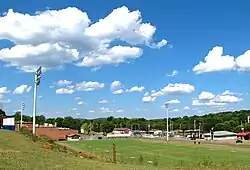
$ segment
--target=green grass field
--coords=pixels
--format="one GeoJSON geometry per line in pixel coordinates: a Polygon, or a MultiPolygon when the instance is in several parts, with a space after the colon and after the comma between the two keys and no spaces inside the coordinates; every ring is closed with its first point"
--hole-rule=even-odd
{"type": "MultiPolygon", "coordinates": [[[[118,162],[117,164],[107,163],[100,161],[77,157],[72,155],[56,151],[49,150],[42,147],[41,143],[37,142],[35,143],[30,139],[16,132],[0,130],[0,170],[56,170],[54,169],[63,170],[97,170],[123,170],[127,169],[140,170],[161,170],[170,169],[193,170],[216,170],[229,169],[233,170],[238,169],[250,169],[250,160],[249,162],[250,150],[249,145],[241,147],[222,145],[215,145],[207,144],[195,145],[190,143],[172,142],[166,144],[161,141],[131,140],[116,140],[118,162]]],[[[112,157],[112,140],[101,140],[98,141],[61,142],[61,144],[75,148],[75,149],[89,152],[99,156],[112,157]]]]}
{"type": "Polygon", "coordinates": [[[61,170],[110,170],[141,169],[139,170],[147,169],[146,167],[127,165],[126,166],[119,164],[115,165],[115,164],[100,162],[92,160],[75,157],[75,156],[58,152],[43,149],[39,143],[35,143],[31,140],[20,134],[10,131],[0,130],[0,170],[56,170],[54,169],[61,170]]]}
{"type": "MultiPolygon", "coordinates": [[[[230,145],[221,145],[201,143],[200,145],[189,142],[176,142],[172,141],[167,144],[162,141],[142,140],[124,139],[122,140],[115,140],[117,151],[117,158],[120,163],[131,164],[137,165],[140,164],[151,164],[152,167],[156,166],[159,168],[164,167],[185,169],[189,167],[200,169],[204,169],[204,167],[214,169],[250,169],[250,147],[246,145],[242,146],[230,145]]],[[[67,145],[78,149],[84,151],[86,151],[95,155],[101,155],[112,158],[112,140],[85,140],[87,141],[64,142],[62,143],[67,145]]]]}

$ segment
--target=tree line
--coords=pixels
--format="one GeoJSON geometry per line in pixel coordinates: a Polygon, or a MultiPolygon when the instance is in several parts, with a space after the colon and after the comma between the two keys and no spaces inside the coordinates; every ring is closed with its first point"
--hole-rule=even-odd
{"type": "MultiPolygon", "coordinates": [[[[135,130],[142,130],[147,131],[151,129],[155,129],[166,130],[167,119],[156,119],[148,120],[144,118],[116,118],[111,116],[106,118],[91,119],[87,119],[75,118],[68,116],[66,117],[48,118],[42,115],[38,115],[40,116],[36,116],[36,123],[41,125],[45,123],[54,124],[56,123],[58,127],[63,127],[78,130],[82,128],[86,131],[103,132],[107,133],[111,132],[115,128],[129,128],[135,130]]],[[[243,127],[246,131],[250,131],[250,125],[247,121],[247,117],[250,116],[250,110],[239,110],[241,111],[228,112],[212,113],[200,116],[196,115],[192,116],[188,116],[173,118],[169,118],[169,130],[181,130],[196,129],[200,128],[201,132],[209,132],[212,127],[213,127],[215,131],[221,131],[223,130],[235,132],[239,132],[243,127]]],[[[32,122],[32,117],[23,114],[23,121],[28,122],[32,122]]],[[[20,120],[20,114],[16,112],[15,117],[16,121],[20,120]]]]}

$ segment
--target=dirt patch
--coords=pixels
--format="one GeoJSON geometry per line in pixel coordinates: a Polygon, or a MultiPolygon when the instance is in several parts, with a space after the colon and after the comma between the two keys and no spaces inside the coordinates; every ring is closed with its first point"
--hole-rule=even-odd
{"type": "Polygon", "coordinates": [[[88,153],[80,152],[79,153],[81,158],[95,159],[96,157],[93,155],[88,153]]]}
{"type": "Polygon", "coordinates": [[[51,150],[52,149],[52,145],[47,143],[45,144],[43,144],[42,147],[43,148],[47,150],[51,150]]]}

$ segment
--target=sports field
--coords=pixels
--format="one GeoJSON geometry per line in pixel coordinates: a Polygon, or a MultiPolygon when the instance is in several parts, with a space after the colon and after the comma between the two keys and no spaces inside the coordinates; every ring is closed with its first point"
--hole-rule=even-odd
{"type": "MultiPolygon", "coordinates": [[[[191,142],[177,142],[172,141],[167,144],[163,141],[142,140],[128,139],[121,139],[113,141],[116,145],[117,155],[117,159],[119,163],[128,164],[132,164],[136,165],[140,164],[145,165],[150,163],[152,167],[156,166],[160,168],[161,167],[165,167],[174,168],[178,167],[182,169],[189,167],[200,169],[208,168],[215,169],[250,169],[250,149],[249,145],[235,146],[237,145],[225,145],[201,143],[200,145],[196,144],[196,145],[191,142]]],[[[112,158],[112,140],[85,140],[87,141],[64,142],[63,144],[76,148],[83,151],[86,151],[95,155],[112,158]]]]}

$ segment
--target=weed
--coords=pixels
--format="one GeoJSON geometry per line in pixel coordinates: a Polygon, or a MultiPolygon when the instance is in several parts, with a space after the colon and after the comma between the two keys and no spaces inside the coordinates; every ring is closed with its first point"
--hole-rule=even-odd
{"type": "Polygon", "coordinates": [[[153,161],[153,165],[156,166],[158,166],[159,162],[158,160],[158,156],[156,157],[154,157],[153,161]]]}
{"type": "Polygon", "coordinates": [[[207,157],[209,158],[204,159],[200,162],[199,163],[200,166],[204,166],[207,167],[212,165],[212,161],[211,158],[207,157]]]}
{"type": "Polygon", "coordinates": [[[138,163],[142,165],[144,161],[144,160],[143,156],[140,155],[138,161],[140,162],[138,163]]]}

